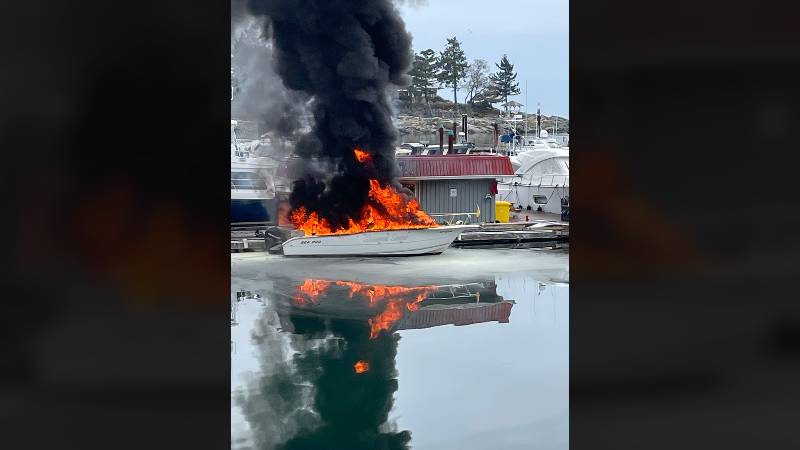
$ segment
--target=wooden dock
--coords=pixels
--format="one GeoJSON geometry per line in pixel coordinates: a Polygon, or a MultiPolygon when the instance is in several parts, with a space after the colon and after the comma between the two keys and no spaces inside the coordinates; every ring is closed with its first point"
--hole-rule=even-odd
{"type": "Polygon", "coordinates": [[[264,251],[268,250],[267,245],[268,243],[269,231],[275,227],[271,222],[251,222],[249,223],[239,223],[231,225],[231,252],[243,252],[264,251]]]}
{"type": "Polygon", "coordinates": [[[533,222],[499,223],[489,223],[483,224],[477,230],[464,232],[453,243],[453,247],[481,247],[485,246],[500,247],[513,247],[522,244],[537,244],[546,245],[556,243],[569,242],[569,224],[564,222],[547,220],[538,220],[533,222]]]}
{"type": "Polygon", "coordinates": [[[231,252],[260,251],[265,251],[266,249],[265,237],[263,233],[255,233],[252,231],[231,231],[231,252]]]}

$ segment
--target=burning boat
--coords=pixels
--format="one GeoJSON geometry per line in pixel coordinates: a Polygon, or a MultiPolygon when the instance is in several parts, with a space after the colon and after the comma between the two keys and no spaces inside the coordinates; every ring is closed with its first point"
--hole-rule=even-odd
{"type": "Polygon", "coordinates": [[[455,225],[449,226],[409,229],[399,229],[380,231],[368,231],[351,234],[319,235],[296,237],[283,242],[283,251],[286,256],[378,256],[438,254],[444,251],[465,229],[477,227],[477,225],[455,225]]]}
{"type": "MultiPolygon", "coordinates": [[[[251,13],[264,20],[266,34],[271,36],[274,69],[286,88],[302,98],[314,100],[305,104],[313,118],[310,129],[297,138],[293,151],[297,157],[287,171],[292,173],[293,182],[289,199],[289,221],[306,236],[286,240],[281,247],[287,256],[369,255],[412,255],[442,253],[466,227],[441,227],[421,209],[412,192],[400,186],[395,154],[398,132],[392,120],[393,107],[390,93],[409,86],[412,63],[411,36],[406,30],[392,0],[332,2],[311,2],[300,8],[291,0],[261,1],[248,2],[251,13]]],[[[292,134],[291,122],[279,131],[292,134]]]]}
{"type": "MultiPolygon", "coordinates": [[[[478,226],[472,225],[440,226],[427,214],[421,210],[417,201],[398,191],[390,185],[383,186],[374,178],[370,183],[368,199],[357,216],[348,218],[347,223],[336,226],[323,217],[302,207],[295,209],[291,214],[290,220],[300,230],[304,232],[304,236],[291,238],[282,244],[284,256],[340,256],[351,255],[376,256],[440,254],[466,229],[478,226]]],[[[357,148],[355,154],[360,161],[366,161],[368,155],[357,148]]]]}

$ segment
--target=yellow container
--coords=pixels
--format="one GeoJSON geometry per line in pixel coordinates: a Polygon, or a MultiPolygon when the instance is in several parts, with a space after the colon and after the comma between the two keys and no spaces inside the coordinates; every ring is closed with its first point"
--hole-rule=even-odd
{"type": "Polygon", "coordinates": [[[500,201],[496,201],[495,204],[496,220],[502,223],[509,223],[511,203],[506,201],[500,201]]]}

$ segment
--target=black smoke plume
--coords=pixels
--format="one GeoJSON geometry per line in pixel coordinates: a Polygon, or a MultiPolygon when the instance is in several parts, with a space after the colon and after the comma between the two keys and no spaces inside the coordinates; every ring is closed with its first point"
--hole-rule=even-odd
{"type": "Polygon", "coordinates": [[[304,93],[313,98],[312,110],[314,117],[313,130],[299,140],[295,152],[302,160],[290,199],[292,209],[302,206],[328,220],[333,227],[345,226],[348,218],[358,219],[362,208],[369,200],[370,178],[397,187],[394,148],[397,132],[392,122],[391,89],[408,85],[408,72],[411,62],[411,39],[391,0],[250,0],[248,4],[251,14],[265,18],[271,32],[275,69],[287,88],[304,93]],[[357,146],[372,155],[372,164],[363,165],[357,161],[353,152],[357,146]]]}
{"type": "MultiPolygon", "coordinates": [[[[301,118],[305,113],[307,96],[301,92],[287,90],[273,69],[272,45],[269,36],[269,27],[265,27],[263,18],[256,19],[244,12],[238,12],[231,25],[231,56],[232,90],[231,114],[234,119],[247,120],[258,119],[259,130],[271,138],[273,150],[285,153],[284,144],[294,140],[299,136],[303,125],[301,118]]],[[[232,15],[236,11],[232,6],[232,15]]]]}

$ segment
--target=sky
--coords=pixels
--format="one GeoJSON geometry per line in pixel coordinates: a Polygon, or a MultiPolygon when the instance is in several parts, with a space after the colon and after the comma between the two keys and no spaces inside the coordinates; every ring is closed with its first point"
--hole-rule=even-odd
{"type": "MultiPolygon", "coordinates": [[[[542,114],[569,117],[569,18],[569,0],[504,0],[496,2],[481,0],[430,0],[426,1],[406,1],[399,6],[400,12],[413,39],[413,47],[415,52],[430,48],[438,52],[443,51],[448,37],[457,36],[468,60],[486,59],[492,72],[496,69],[495,64],[505,53],[516,70],[521,94],[512,99],[526,105],[525,85],[527,81],[527,103],[531,112],[535,111],[537,103],[541,103],[542,114]]],[[[439,94],[444,98],[452,100],[452,91],[442,89],[439,94]]],[[[459,91],[459,102],[463,100],[463,93],[459,91]]]]}

